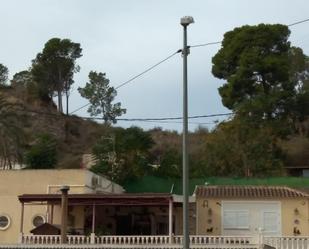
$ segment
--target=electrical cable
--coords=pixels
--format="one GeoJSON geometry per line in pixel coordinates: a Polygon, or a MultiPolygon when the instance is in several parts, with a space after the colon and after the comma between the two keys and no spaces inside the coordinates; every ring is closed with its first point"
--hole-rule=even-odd
{"type": "MultiPolygon", "coordinates": [[[[126,85],[131,82],[137,78],[150,71],[164,62],[168,60],[174,56],[182,51],[182,49],[180,49],[178,50],[152,66],[140,73],[126,81],[122,83],[115,87],[116,90],[126,85]]],[[[221,41],[217,41],[215,42],[210,42],[202,44],[192,45],[188,47],[192,48],[202,47],[206,46],[220,44],[223,42],[221,41]]],[[[294,26],[299,24],[304,23],[309,21],[309,19],[306,19],[293,23],[286,25],[289,27],[294,26]]],[[[72,114],[90,105],[90,103],[88,103],[78,108],[71,112],[69,113],[72,114]]]]}
{"type": "MultiPolygon", "coordinates": [[[[189,46],[190,48],[201,47],[210,45],[221,44],[222,42],[223,41],[218,41],[216,42],[212,42],[201,44],[193,45],[189,46]]],[[[309,21],[309,19],[303,19],[305,20],[298,21],[294,23],[288,24],[287,26],[289,27],[294,26],[299,24],[304,23],[309,21]]]]}
{"type": "Polygon", "coordinates": [[[297,25],[302,23],[307,22],[309,21],[309,19],[305,19],[291,24],[286,25],[289,26],[289,27],[297,25]]]}
{"type": "MultiPolygon", "coordinates": [[[[148,68],[142,72],[138,74],[126,81],[122,83],[115,87],[116,90],[128,84],[139,77],[150,71],[164,62],[168,60],[174,56],[178,53],[179,53],[183,50],[179,50],[175,52],[158,62],[152,66],[148,68]]],[[[90,105],[90,103],[88,103],[78,108],[71,112],[69,113],[72,114],[90,105]]]]}

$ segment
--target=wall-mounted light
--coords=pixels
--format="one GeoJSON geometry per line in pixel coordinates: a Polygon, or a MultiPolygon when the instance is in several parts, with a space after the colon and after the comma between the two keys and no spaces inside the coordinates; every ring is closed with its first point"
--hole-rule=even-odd
{"type": "Polygon", "coordinates": [[[208,200],[204,200],[202,204],[203,209],[204,208],[207,207],[208,209],[208,200]]]}
{"type": "Polygon", "coordinates": [[[208,210],[208,215],[211,216],[212,214],[212,209],[210,207],[208,210]]]}

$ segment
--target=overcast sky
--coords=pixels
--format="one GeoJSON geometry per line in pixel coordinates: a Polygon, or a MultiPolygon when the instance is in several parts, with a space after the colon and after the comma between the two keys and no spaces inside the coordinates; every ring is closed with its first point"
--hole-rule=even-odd
{"type": "MultiPolygon", "coordinates": [[[[32,60],[42,49],[46,41],[53,37],[68,38],[81,44],[84,56],[78,60],[81,70],[75,77],[74,90],[71,99],[70,110],[72,111],[88,102],[82,99],[76,89],[80,86],[84,86],[88,79],[89,70],[105,72],[113,86],[117,86],[181,48],[182,44],[182,28],[179,22],[183,15],[192,15],[196,22],[188,27],[188,37],[189,45],[200,44],[222,40],[224,33],[236,27],[248,24],[253,25],[261,23],[277,23],[288,24],[309,18],[309,0],[303,0],[194,0],[190,1],[172,0],[57,0],[0,0],[0,19],[1,27],[0,50],[0,62],[9,68],[11,77],[17,72],[29,68],[32,60]]],[[[123,107],[128,109],[124,118],[142,118],[173,117],[182,115],[182,58],[178,54],[155,69],[118,90],[117,101],[121,101],[123,107]]],[[[222,104],[217,89],[223,82],[211,76],[211,57],[220,49],[220,44],[192,49],[188,59],[189,95],[189,115],[203,115],[229,112],[222,104]]],[[[291,27],[292,33],[290,39],[293,45],[302,47],[305,53],[309,55],[309,22],[291,27]]],[[[117,124],[124,127],[137,125],[147,129],[159,126],[180,131],[182,127],[181,122],[168,124],[164,123],[126,122],[122,121],[117,124]]],[[[195,120],[189,126],[190,131],[196,129],[199,123],[204,123],[208,127],[213,127],[214,117],[195,120]]],[[[81,116],[88,116],[86,108],[76,113],[81,116]]]]}

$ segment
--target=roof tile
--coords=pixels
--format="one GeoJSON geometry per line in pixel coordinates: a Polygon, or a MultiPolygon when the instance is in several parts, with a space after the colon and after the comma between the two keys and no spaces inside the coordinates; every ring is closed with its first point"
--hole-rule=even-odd
{"type": "Polygon", "coordinates": [[[302,192],[298,190],[283,186],[225,186],[219,185],[221,186],[197,186],[194,193],[197,197],[218,198],[223,198],[221,197],[228,198],[265,198],[308,198],[309,196],[307,193],[302,192]]]}

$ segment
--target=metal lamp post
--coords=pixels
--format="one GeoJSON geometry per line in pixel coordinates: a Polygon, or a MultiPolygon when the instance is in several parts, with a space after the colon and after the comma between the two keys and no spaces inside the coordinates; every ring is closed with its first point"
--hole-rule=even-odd
{"type": "Polygon", "coordinates": [[[189,53],[189,49],[187,45],[187,26],[192,23],[194,23],[194,18],[190,16],[182,17],[180,22],[184,29],[183,36],[183,48],[182,52],[183,60],[183,249],[189,249],[190,244],[189,235],[189,188],[188,184],[189,180],[188,171],[188,160],[187,145],[188,123],[188,104],[187,81],[187,56],[189,53]]]}

